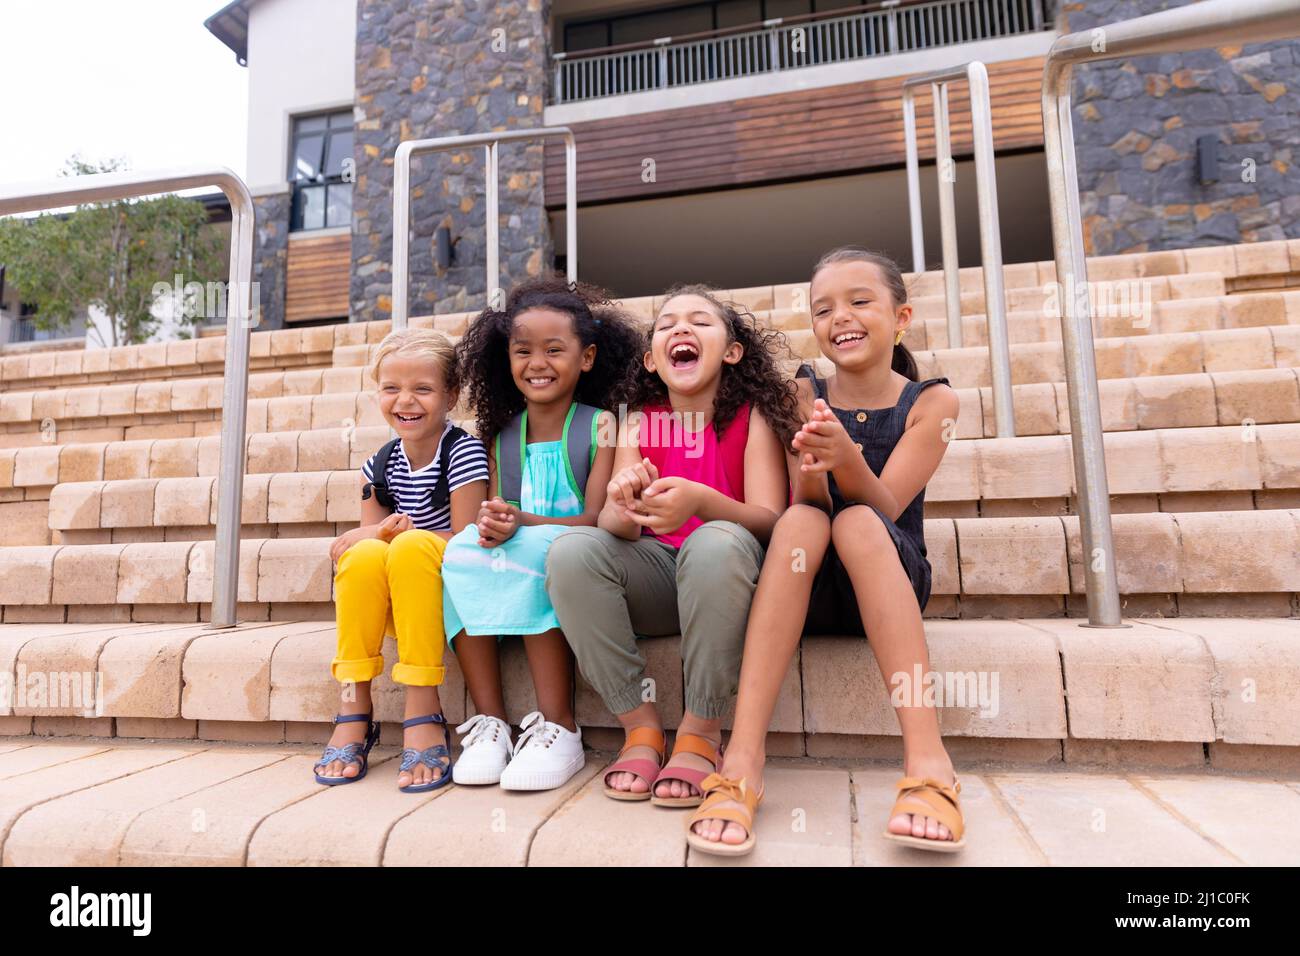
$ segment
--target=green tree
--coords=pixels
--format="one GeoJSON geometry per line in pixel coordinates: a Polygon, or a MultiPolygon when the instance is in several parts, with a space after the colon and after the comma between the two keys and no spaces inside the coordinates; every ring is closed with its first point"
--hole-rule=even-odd
{"type": "MultiPolygon", "coordinates": [[[[41,329],[62,329],[89,307],[96,306],[110,317],[108,346],[142,343],[155,333],[163,320],[154,314],[158,283],[172,287],[178,274],[184,284],[224,280],[223,241],[218,229],[207,227],[207,212],[200,202],[175,196],[85,204],[66,214],[44,213],[34,218],[0,218],[0,259],[21,300],[36,306],[33,322],[41,329]]],[[[209,314],[208,303],[185,299],[181,293],[173,312],[182,337],[192,337],[196,323],[209,314]]],[[[125,170],[120,159],[91,164],[74,155],[60,175],[73,176],[125,170]]]]}

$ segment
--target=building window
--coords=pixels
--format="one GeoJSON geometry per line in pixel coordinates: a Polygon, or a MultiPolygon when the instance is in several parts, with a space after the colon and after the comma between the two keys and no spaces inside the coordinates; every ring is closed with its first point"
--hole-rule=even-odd
{"type": "Polygon", "coordinates": [[[352,110],[300,117],[294,119],[289,175],[293,196],[290,228],[294,231],[318,229],[350,225],[352,183],[344,180],[345,163],[351,167],[353,141],[352,110]]]}

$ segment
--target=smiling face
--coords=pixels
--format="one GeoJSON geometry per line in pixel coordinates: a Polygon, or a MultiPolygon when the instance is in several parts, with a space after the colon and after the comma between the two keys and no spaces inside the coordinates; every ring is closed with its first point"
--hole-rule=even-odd
{"type": "Polygon", "coordinates": [[[896,333],[911,324],[911,306],[907,303],[896,307],[888,284],[877,264],[860,261],[844,261],[829,264],[817,272],[811,283],[811,307],[813,331],[821,351],[837,366],[853,369],[866,368],[878,363],[891,364],[896,333]]]}
{"type": "Polygon", "coordinates": [[[380,409],[389,425],[404,439],[417,440],[438,436],[444,427],[447,413],[457,402],[457,393],[446,389],[444,376],[436,363],[427,357],[395,354],[383,359],[378,372],[378,401],[380,409]]]}
{"type": "Polygon", "coordinates": [[[513,321],[508,344],[512,376],[516,386],[530,403],[571,402],[581,374],[592,369],[596,352],[595,344],[584,347],[574,327],[574,319],[566,313],[546,308],[533,308],[520,313],[513,321]]]}
{"type": "Polygon", "coordinates": [[[744,349],[738,342],[732,341],[726,322],[707,299],[695,294],[682,294],[668,299],[661,308],[654,324],[650,350],[645,354],[644,362],[647,369],[658,374],[671,393],[690,397],[717,383],[723,364],[739,363],[744,349]]]}

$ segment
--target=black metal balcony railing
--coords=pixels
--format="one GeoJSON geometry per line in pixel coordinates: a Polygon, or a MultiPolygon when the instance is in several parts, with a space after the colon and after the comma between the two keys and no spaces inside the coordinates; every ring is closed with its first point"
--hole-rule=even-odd
{"type": "Polygon", "coordinates": [[[1044,0],[943,0],[905,5],[900,0],[886,0],[871,7],[766,21],[761,26],[674,37],[572,54],[555,53],[552,102],[558,104],[683,86],[1034,32],[1048,28],[1044,15],[1044,0]]]}

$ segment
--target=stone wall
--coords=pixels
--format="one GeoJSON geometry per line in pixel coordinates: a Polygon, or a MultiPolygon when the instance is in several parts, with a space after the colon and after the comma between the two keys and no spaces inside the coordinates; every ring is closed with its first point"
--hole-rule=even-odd
{"type": "MultiPolygon", "coordinates": [[[[401,141],[541,125],[547,78],[547,0],[480,2],[473,0],[358,0],[355,135],[356,178],[353,194],[351,320],[386,319],[391,313],[392,155],[401,141]]],[[[412,164],[410,313],[414,315],[479,308],[484,303],[485,234],[482,147],[466,151],[417,157],[412,164]],[[434,231],[447,224],[456,243],[454,263],[443,271],[435,266],[433,254],[434,231]]],[[[500,147],[500,274],[503,287],[540,272],[554,261],[543,201],[541,143],[500,147]]]]}
{"type": "MultiPolygon", "coordinates": [[[[1087,253],[1094,256],[1234,242],[1273,240],[1300,236],[1300,77],[1300,40],[1283,41],[1110,61],[1075,69],[1074,125],[1087,253]],[[1197,137],[1209,134],[1219,137],[1218,182],[1202,186],[1197,171],[1197,137]]],[[[1062,4],[1066,30],[1078,31],[1183,5],[1191,0],[1087,0],[1062,4]]]]}
{"type": "Polygon", "coordinates": [[[285,287],[291,194],[287,192],[254,196],[254,249],[252,279],[260,285],[260,310],[258,329],[263,330],[284,328],[285,287]]]}

